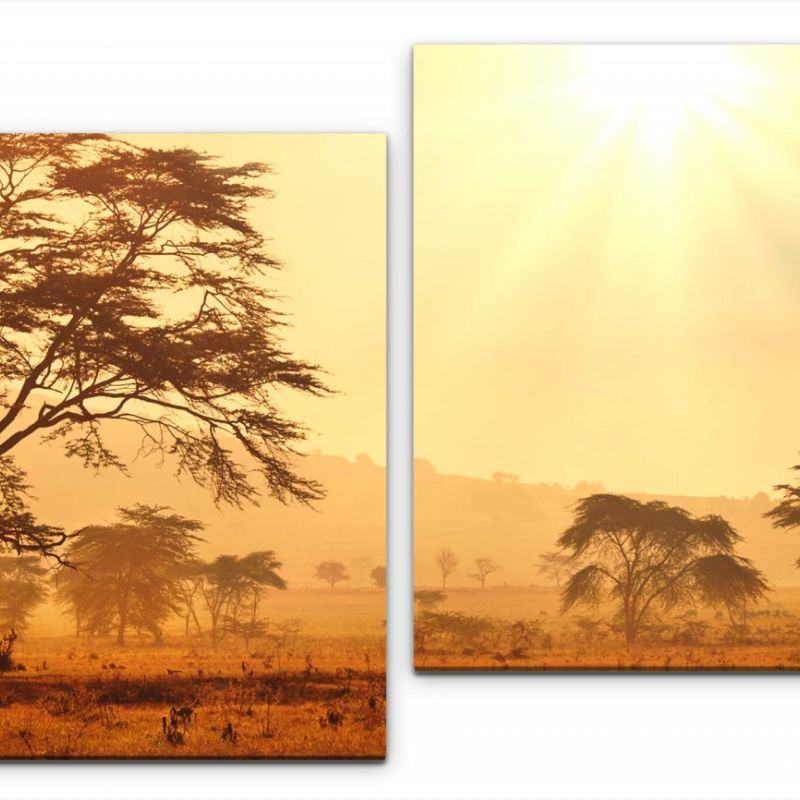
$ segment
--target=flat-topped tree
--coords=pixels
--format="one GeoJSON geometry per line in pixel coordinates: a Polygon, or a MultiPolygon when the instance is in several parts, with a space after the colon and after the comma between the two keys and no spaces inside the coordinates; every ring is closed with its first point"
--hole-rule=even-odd
{"type": "Polygon", "coordinates": [[[265,238],[247,219],[253,202],[272,195],[258,182],[270,169],[261,162],[222,167],[209,155],[186,148],[163,150],[137,147],[108,137],[0,135],[0,411],[0,544],[17,551],[34,550],[52,555],[65,540],[59,529],[35,530],[36,520],[23,518],[25,477],[13,461],[13,449],[31,437],[62,442],[65,454],[96,470],[110,466],[126,472],[126,463],[103,443],[103,425],[114,420],[139,428],[142,453],[173,460],[177,471],[209,489],[217,503],[256,502],[260,488],[250,480],[255,467],[273,498],[309,502],[321,496],[321,486],[296,474],[291,462],[305,429],[281,414],[273,401],[274,390],[281,387],[318,395],[327,393],[316,366],[296,358],[282,344],[279,333],[283,321],[273,293],[264,285],[264,273],[281,265],[266,251],[265,238]]]}
{"type": "Polygon", "coordinates": [[[79,569],[57,571],[55,575],[56,597],[76,617],[76,633],[102,633],[115,628],[117,644],[124,644],[128,629],[149,631],[157,642],[162,638],[161,624],[182,606],[182,592],[178,583],[183,568],[196,563],[196,549],[203,526],[199,521],[183,517],[166,507],[138,505],[118,509],[118,521],[112,524],[89,526],[78,531],[70,541],[67,556],[79,569]]]}
{"type": "Polygon", "coordinates": [[[769,588],[761,572],[747,559],[735,554],[735,547],[742,537],[719,515],[696,517],[682,508],[658,501],[643,503],[623,495],[595,494],[577,501],[573,524],[562,533],[557,542],[561,550],[586,564],[569,578],[561,592],[562,612],[578,604],[597,605],[604,601],[615,602],[628,644],[633,642],[656,609],[668,610],[697,603],[734,605],[763,597],[769,588]]]}

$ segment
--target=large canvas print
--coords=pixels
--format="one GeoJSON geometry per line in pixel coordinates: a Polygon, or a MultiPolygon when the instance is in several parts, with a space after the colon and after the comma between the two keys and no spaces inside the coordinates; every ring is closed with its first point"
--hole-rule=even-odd
{"type": "Polygon", "coordinates": [[[415,434],[415,664],[421,670],[796,670],[800,665],[800,487],[796,478],[800,432],[796,359],[800,328],[800,235],[794,218],[800,197],[800,166],[794,110],[799,99],[800,48],[793,46],[564,45],[534,46],[430,46],[416,47],[414,61],[415,434]]]}
{"type": "Polygon", "coordinates": [[[377,135],[145,135],[3,134],[0,142],[0,758],[383,758],[385,742],[385,472],[384,433],[385,137],[377,135]]]}

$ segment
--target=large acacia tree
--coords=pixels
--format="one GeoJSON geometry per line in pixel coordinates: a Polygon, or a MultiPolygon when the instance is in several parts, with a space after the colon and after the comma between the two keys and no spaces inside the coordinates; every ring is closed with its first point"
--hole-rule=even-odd
{"type": "Polygon", "coordinates": [[[310,502],[321,495],[320,486],[297,475],[291,462],[304,427],[280,414],[273,398],[279,386],[312,394],[326,393],[317,367],[296,358],[283,347],[279,334],[283,321],[263,274],[280,265],[266,250],[264,234],[248,221],[252,202],[272,195],[259,181],[270,169],[262,162],[223,167],[210,156],[187,148],[151,149],[103,136],[6,134],[0,138],[0,548],[55,555],[67,536],[61,529],[38,522],[26,508],[27,477],[14,460],[14,449],[30,438],[62,442],[65,454],[96,470],[109,466],[126,472],[125,460],[107,446],[103,436],[105,425],[123,423],[139,430],[142,454],[173,460],[176,470],[210,490],[217,503],[255,502],[260,491],[251,474],[259,471],[273,497],[310,502]]]}
{"type": "Polygon", "coordinates": [[[657,609],[668,610],[697,603],[734,605],[763,596],[768,587],[761,572],[747,559],[735,554],[735,547],[742,537],[719,515],[697,517],[681,508],[658,501],[644,503],[622,495],[594,494],[576,503],[574,522],[558,539],[559,547],[573,558],[587,563],[569,578],[562,590],[562,611],[581,603],[596,605],[606,599],[616,602],[627,642],[632,643],[657,609]]]}
{"type": "Polygon", "coordinates": [[[119,509],[119,522],[109,525],[89,526],[79,531],[70,541],[67,556],[76,569],[58,571],[56,578],[56,598],[76,616],[76,632],[103,633],[108,627],[116,629],[116,643],[124,644],[127,630],[148,631],[157,642],[162,639],[161,625],[169,616],[182,608],[182,597],[178,583],[181,569],[196,563],[196,547],[203,524],[174,513],[165,507],[140,505],[119,509]]]}

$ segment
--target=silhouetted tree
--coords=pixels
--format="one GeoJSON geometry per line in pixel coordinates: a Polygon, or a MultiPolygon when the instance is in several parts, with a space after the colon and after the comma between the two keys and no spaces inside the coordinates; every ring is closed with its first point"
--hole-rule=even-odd
{"type": "Polygon", "coordinates": [[[224,633],[240,635],[248,641],[265,630],[263,623],[257,616],[264,590],[270,587],[282,590],[286,589],[286,583],[278,573],[282,565],[273,551],[257,551],[242,557],[231,555],[221,555],[211,562],[200,567],[202,578],[200,589],[210,616],[212,640],[217,640],[224,633]]]}
{"type": "Polygon", "coordinates": [[[385,588],[387,584],[387,572],[385,566],[377,566],[371,570],[370,576],[377,588],[385,588]]]}
{"type": "Polygon", "coordinates": [[[502,569],[503,568],[491,558],[487,557],[480,557],[475,559],[475,563],[477,572],[469,576],[479,582],[482,588],[485,588],[486,581],[489,575],[502,569]]]}
{"type": "Polygon", "coordinates": [[[715,555],[704,558],[697,568],[697,581],[704,600],[711,605],[721,605],[726,609],[731,625],[735,628],[747,624],[747,603],[758,601],[769,588],[761,573],[753,569],[743,569],[741,563],[742,559],[733,559],[726,555],[715,555]],[[738,612],[741,616],[741,622],[735,617],[738,612]]]}
{"type": "Polygon", "coordinates": [[[37,606],[43,602],[47,595],[47,586],[45,578],[47,570],[36,556],[4,557],[0,556],[0,630],[14,629],[18,632],[24,631],[28,626],[31,615],[37,606]]]}
{"type": "Polygon", "coordinates": [[[555,582],[557,588],[560,588],[562,578],[569,578],[580,566],[577,561],[568,554],[550,551],[540,554],[538,565],[538,572],[544,575],[555,582]]]}
{"type": "Polygon", "coordinates": [[[439,569],[442,579],[442,589],[446,589],[446,580],[456,569],[458,564],[458,560],[454,552],[449,548],[441,548],[434,557],[434,561],[439,569]]]}
{"type": "MultiPolygon", "coordinates": [[[[771,509],[765,512],[764,516],[772,521],[773,528],[792,529],[800,527],[800,486],[795,486],[788,484],[780,484],[773,487],[774,490],[780,492],[783,496],[780,502],[771,509]]],[[[791,469],[796,472],[800,471],[800,464],[794,465],[791,469]]],[[[796,567],[800,568],[800,557],[795,563],[796,567]]]]}
{"type": "Polygon", "coordinates": [[[735,545],[742,539],[728,522],[718,515],[696,517],[683,509],[658,501],[643,503],[622,495],[596,494],[580,500],[576,505],[574,522],[558,539],[558,546],[571,555],[589,563],[569,578],[562,591],[562,612],[580,603],[596,605],[604,599],[615,600],[628,644],[634,641],[642,626],[657,607],[668,609],[697,602],[716,603],[722,598],[756,599],[762,596],[768,588],[760,571],[748,560],[735,554],[735,545]]]}
{"type": "Polygon", "coordinates": [[[103,442],[103,425],[112,419],[139,429],[142,454],[174,459],[178,471],[210,490],[217,503],[255,502],[259,492],[250,475],[259,471],[272,497],[308,502],[321,496],[320,485],[297,475],[292,465],[296,443],[305,436],[302,426],[282,416],[274,404],[274,390],[286,388],[317,395],[327,393],[316,366],[295,358],[283,347],[277,331],[286,322],[275,309],[276,296],[264,285],[263,273],[280,265],[266,250],[266,239],[247,219],[253,201],[273,195],[256,182],[271,170],[263,163],[220,167],[211,156],[186,148],[164,150],[138,147],[106,136],[5,134],[0,136],[0,439],[0,543],[8,550],[54,555],[65,540],[63,529],[39,524],[26,508],[26,477],[12,456],[16,446],[33,437],[61,441],[66,455],[97,471],[108,466],[126,472],[126,464],[103,442]]]}
{"type": "Polygon", "coordinates": [[[338,582],[347,581],[350,579],[345,567],[342,563],[335,561],[326,561],[318,564],[315,569],[315,576],[317,580],[326,581],[333,589],[338,582]]]}
{"type": "Polygon", "coordinates": [[[179,608],[178,613],[183,615],[184,623],[184,635],[188,637],[191,621],[193,621],[198,634],[202,633],[202,628],[195,607],[195,602],[202,583],[204,563],[197,558],[178,564],[171,577],[174,582],[176,601],[179,608]]]}
{"type": "Polygon", "coordinates": [[[127,629],[148,630],[158,642],[162,636],[160,626],[169,614],[180,609],[176,575],[181,566],[193,562],[201,523],[170,512],[167,507],[138,505],[119,509],[120,523],[106,526],[89,526],[77,532],[71,541],[67,555],[75,570],[61,571],[57,577],[57,598],[65,605],[73,609],[77,619],[91,621],[88,629],[97,629],[99,622],[111,616],[118,644],[124,644],[127,629]]]}

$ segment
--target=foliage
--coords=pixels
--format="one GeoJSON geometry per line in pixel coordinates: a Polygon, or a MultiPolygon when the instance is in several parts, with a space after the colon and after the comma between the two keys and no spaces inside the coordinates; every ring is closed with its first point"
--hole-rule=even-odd
{"type": "Polygon", "coordinates": [[[437,590],[427,590],[421,589],[414,592],[414,600],[423,610],[431,610],[445,601],[447,596],[443,591],[437,590]]]}
{"type": "Polygon", "coordinates": [[[327,582],[331,588],[335,587],[336,583],[350,579],[344,564],[337,561],[325,561],[316,565],[315,572],[316,579],[327,582]]]}
{"type": "MultiPolygon", "coordinates": [[[[787,484],[780,484],[773,487],[775,491],[781,492],[783,496],[782,500],[775,506],[763,515],[770,520],[775,528],[790,529],[800,527],[800,485],[794,486],[787,484]]],[[[792,466],[792,471],[800,471],[800,464],[792,466]]],[[[800,569],[800,557],[794,564],[800,569]]]]}
{"type": "Polygon", "coordinates": [[[11,671],[14,667],[13,651],[15,642],[18,636],[13,627],[9,632],[0,634],[0,673],[11,671]]]}
{"type": "Polygon", "coordinates": [[[197,568],[200,577],[199,588],[209,614],[211,623],[210,635],[213,641],[227,634],[242,636],[247,643],[252,638],[264,635],[266,631],[265,621],[258,618],[258,609],[265,590],[270,587],[285,591],[287,584],[278,573],[282,565],[273,550],[253,552],[243,557],[232,555],[221,555],[208,564],[200,563],[197,568]]]}
{"type": "Polygon", "coordinates": [[[47,586],[45,578],[47,571],[37,556],[0,556],[0,629],[13,629],[20,633],[27,628],[31,616],[36,607],[43,602],[47,595],[47,586]]]}
{"type": "Polygon", "coordinates": [[[100,632],[109,624],[116,628],[118,644],[124,643],[126,632],[130,629],[149,631],[158,642],[161,638],[160,624],[173,612],[179,609],[179,595],[176,576],[182,566],[189,564],[195,559],[196,544],[200,540],[196,534],[203,527],[200,522],[171,513],[167,507],[138,505],[119,509],[119,522],[112,525],[87,527],[79,531],[71,541],[68,556],[77,569],[60,571],[56,577],[56,597],[75,614],[77,631],[100,632]]]}
{"type": "Polygon", "coordinates": [[[387,584],[387,571],[385,566],[378,566],[373,568],[370,574],[370,577],[377,588],[385,588],[387,584]]]}
{"type": "Polygon", "coordinates": [[[439,569],[442,579],[442,589],[446,589],[446,583],[447,579],[456,569],[459,562],[457,557],[451,548],[443,548],[438,551],[434,557],[434,561],[439,569]]]}
{"type": "Polygon", "coordinates": [[[563,612],[580,603],[595,606],[607,598],[617,603],[627,642],[634,641],[642,626],[657,608],[669,609],[701,602],[711,604],[752,600],[762,597],[768,588],[761,573],[746,559],[735,554],[735,547],[742,537],[719,515],[696,517],[681,508],[658,501],[643,503],[623,495],[595,494],[580,500],[576,505],[574,522],[558,539],[558,546],[572,557],[589,563],[569,578],[561,593],[563,612]]]}
{"type": "Polygon", "coordinates": [[[25,475],[12,456],[16,446],[33,437],[61,443],[66,454],[94,471],[112,467],[126,473],[127,465],[104,443],[104,427],[111,419],[139,429],[142,454],[174,461],[176,469],[209,490],[217,503],[257,502],[259,492],[250,475],[259,472],[272,497],[310,502],[321,496],[321,486],[298,475],[291,464],[305,429],[282,415],[274,403],[275,390],[286,388],[319,396],[327,392],[315,366],[293,357],[282,344],[279,330],[286,321],[276,309],[276,295],[265,286],[265,273],[281,265],[266,249],[266,238],[247,220],[253,203],[273,196],[260,182],[271,169],[261,162],[222,167],[210,156],[184,147],[166,150],[136,147],[116,138],[81,135],[0,135],[0,545],[17,552],[34,551],[53,556],[66,539],[62,530],[38,523],[25,508],[25,475]]]}
{"type": "Polygon", "coordinates": [[[480,557],[475,559],[476,573],[469,576],[479,582],[482,588],[485,588],[487,578],[491,574],[502,570],[502,567],[491,558],[487,557],[480,557]]]}
{"type": "Polygon", "coordinates": [[[568,554],[551,551],[540,554],[538,565],[538,572],[556,583],[556,588],[560,588],[562,579],[567,579],[573,575],[580,567],[579,563],[568,554]]]}

